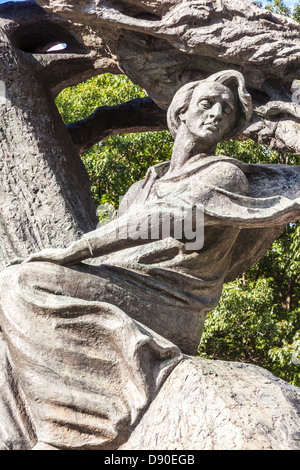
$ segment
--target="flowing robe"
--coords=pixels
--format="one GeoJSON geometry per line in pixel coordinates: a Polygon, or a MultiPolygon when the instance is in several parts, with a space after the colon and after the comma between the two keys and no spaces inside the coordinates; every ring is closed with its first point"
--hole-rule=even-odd
{"type": "Polygon", "coordinates": [[[8,448],[30,448],[37,440],[61,448],[116,448],[125,442],[167,377],[183,358],[182,353],[195,354],[199,342],[206,314],[215,307],[221,295],[223,283],[243,272],[258,261],[287,223],[297,221],[300,216],[299,168],[271,165],[247,165],[227,157],[208,157],[201,160],[194,160],[176,174],[168,174],[168,162],[151,168],[144,180],[132,186],[122,202],[120,217],[135,217],[141,207],[165,211],[172,210],[175,218],[183,208],[204,207],[204,247],[194,251],[187,251],[183,242],[170,237],[121,251],[72,267],[57,266],[51,263],[30,263],[8,268],[1,274],[0,323],[8,348],[7,364],[1,368],[0,432],[2,440],[8,448]]]}

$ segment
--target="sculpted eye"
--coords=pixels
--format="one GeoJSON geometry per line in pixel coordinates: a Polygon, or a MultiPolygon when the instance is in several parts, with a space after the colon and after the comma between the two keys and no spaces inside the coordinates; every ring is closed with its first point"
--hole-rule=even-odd
{"type": "Polygon", "coordinates": [[[223,105],[222,109],[224,114],[230,114],[231,112],[231,107],[227,105],[223,105]]]}
{"type": "Polygon", "coordinates": [[[203,109],[207,109],[211,108],[212,104],[209,100],[201,100],[199,104],[199,106],[203,109]]]}

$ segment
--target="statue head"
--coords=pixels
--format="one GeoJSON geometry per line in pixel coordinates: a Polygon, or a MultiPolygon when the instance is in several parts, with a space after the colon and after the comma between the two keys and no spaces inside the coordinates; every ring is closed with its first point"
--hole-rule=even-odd
{"type": "Polygon", "coordinates": [[[215,73],[206,79],[189,83],[178,90],[174,97],[168,110],[168,126],[174,138],[175,138],[181,125],[184,125],[195,141],[204,141],[213,148],[220,142],[236,135],[240,129],[242,129],[249,120],[252,112],[252,99],[246,89],[243,75],[236,71],[232,70],[215,73]]]}

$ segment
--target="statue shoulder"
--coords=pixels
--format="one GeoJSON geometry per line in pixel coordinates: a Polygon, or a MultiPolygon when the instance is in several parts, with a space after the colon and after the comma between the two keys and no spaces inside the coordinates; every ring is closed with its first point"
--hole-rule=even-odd
{"type": "Polygon", "coordinates": [[[139,197],[146,186],[151,184],[162,176],[168,171],[170,163],[168,160],[167,162],[163,162],[153,166],[148,169],[145,178],[133,184],[125,194],[122,199],[120,205],[118,213],[120,217],[125,214],[128,210],[131,205],[139,201],[139,197]]]}
{"type": "Polygon", "coordinates": [[[125,194],[122,198],[120,204],[118,212],[118,215],[121,216],[125,214],[128,210],[128,209],[137,199],[138,195],[142,189],[143,185],[143,180],[142,180],[133,184],[125,194]]]}

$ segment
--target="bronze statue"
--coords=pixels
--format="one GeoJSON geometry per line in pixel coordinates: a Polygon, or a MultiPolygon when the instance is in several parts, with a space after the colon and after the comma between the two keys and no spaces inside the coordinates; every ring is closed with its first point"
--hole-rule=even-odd
{"type": "MultiPolygon", "coordinates": [[[[243,76],[234,70],[213,74],[208,79],[187,84],[176,93],[168,111],[168,123],[175,140],[171,161],[150,168],[144,180],[134,184],[123,199],[118,218],[98,229],[86,234],[66,248],[47,249],[31,255],[19,265],[13,262],[1,275],[2,289],[0,296],[0,324],[7,344],[12,369],[17,385],[11,393],[21,420],[28,423],[20,433],[27,434],[26,441],[39,443],[40,448],[118,448],[125,443],[167,380],[184,361],[192,361],[183,354],[195,355],[206,315],[218,304],[224,282],[236,277],[258,261],[287,223],[297,220],[300,214],[299,168],[274,165],[248,165],[228,157],[215,155],[216,145],[248,122],[252,115],[251,98],[246,89],[243,76]],[[197,222],[204,223],[204,240],[196,249],[181,228],[188,221],[185,214],[189,214],[193,235],[197,237],[197,222]],[[165,236],[163,221],[165,216],[169,222],[169,234],[165,236]],[[197,209],[203,214],[203,219],[197,219],[197,209]]],[[[10,430],[14,426],[7,416],[7,425],[10,430]]]]}

